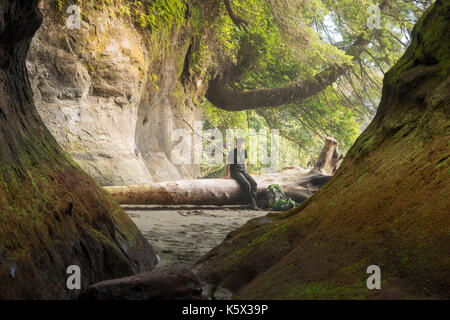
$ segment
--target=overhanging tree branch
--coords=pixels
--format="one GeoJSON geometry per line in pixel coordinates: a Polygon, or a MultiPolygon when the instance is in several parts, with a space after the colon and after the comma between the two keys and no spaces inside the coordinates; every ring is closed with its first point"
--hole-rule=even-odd
{"type": "MultiPolygon", "coordinates": [[[[319,93],[333,83],[350,68],[352,64],[351,63],[339,66],[335,65],[330,66],[312,78],[277,88],[272,88],[249,90],[239,90],[230,88],[229,83],[236,80],[236,74],[241,74],[241,72],[236,72],[236,68],[241,71],[242,67],[238,64],[221,74],[210,80],[208,89],[205,97],[214,105],[222,109],[229,111],[239,111],[271,106],[279,106],[295,102],[300,103],[310,97],[319,93]]],[[[346,52],[346,54],[356,59],[361,55],[370,41],[360,36],[346,52]]],[[[384,0],[380,5],[380,9],[383,11],[389,7],[389,1],[384,0]]]]}
{"type": "Polygon", "coordinates": [[[231,19],[236,26],[240,28],[247,29],[248,22],[242,18],[236,15],[233,9],[231,2],[231,0],[224,0],[224,3],[228,14],[231,19]]]}
{"type": "MultiPolygon", "coordinates": [[[[294,83],[283,87],[276,88],[249,90],[231,90],[228,83],[233,80],[232,78],[233,70],[210,80],[206,96],[211,103],[218,107],[228,111],[238,111],[257,108],[267,106],[278,106],[294,102],[300,102],[320,92],[338,79],[343,74],[348,70],[351,64],[340,66],[331,66],[318,74],[314,78],[294,83]]],[[[369,43],[368,39],[358,38],[346,53],[356,58],[361,54],[364,48],[369,43]]]]}

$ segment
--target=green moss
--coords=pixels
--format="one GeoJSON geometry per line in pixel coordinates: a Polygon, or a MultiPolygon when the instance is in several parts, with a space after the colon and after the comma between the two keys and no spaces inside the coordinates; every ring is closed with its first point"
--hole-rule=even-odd
{"type": "MultiPolygon", "coordinates": [[[[268,244],[272,241],[281,236],[288,231],[288,223],[279,223],[275,226],[267,227],[262,227],[262,230],[266,229],[268,231],[261,231],[262,234],[254,239],[248,243],[246,247],[238,249],[232,253],[232,259],[234,263],[243,260],[247,255],[258,247],[262,250],[264,250],[264,245],[268,244]]],[[[245,234],[244,234],[240,236],[245,236],[245,234]]]]}
{"type": "MultiPolygon", "coordinates": [[[[163,29],[170,29],[174,28],[179,29],[184,21],[185,17],[186,5],[184,1],[180,0],[146,0],[136,1],[118,0],[114,1],[110,0],[87,0],[83,1],[79,0],[75,3],[82,8],[82,14],[85,15],[95,10],[100,11],[109,11],[109,17],[131,17],[138,27],[156,32],[163,29]]],[[[67,7],[74,4],[74,1],[66,0],[53,0],[53,7],[59,11],[63,10],[67,7]]]]}
{"type": "Polygon", "coordinates": [[[449,166],[449,164],[450,158],[448,157],[444,160],[439,162],[434,168],[435,170],[436,168],[436,170],[441,168],[444,167],[449,166]]]}
{"type": "Polygon", "coordinates": [[[283,290],[283,296],[288,299],[343,299],[341,298],[350,299],[365,299],[367,296],[368,290],[364,279],[361,279],[352,284],[342,285],[332,281],[311,282],[307,283],[286,285],[283,290]]]}
{"type": "Polygon", "coordinates": [[[420,38],[414,36],[411,44],[405,55],[399,61],[396,66],[391,69],[386,76],[386,81],[391,84],[397,83],[399,78],[408,70],[419,64],[429,64],[430,59],[434,59],[440,67],[440,73],[443,77],[447,75],[450,67],[450,57],[449,42],[443,39],[448,39],[448,31],[439,27],[447,24],[448,15],[446,17],[450,3],[443,1],[440,5],[444,7],[439,10],[432,10],[437,4],[435,3],[430,7],[414,28],[413,34],[420,34],[420,38]],[[434,14],[430,15],[432,11],[434,14]]]}

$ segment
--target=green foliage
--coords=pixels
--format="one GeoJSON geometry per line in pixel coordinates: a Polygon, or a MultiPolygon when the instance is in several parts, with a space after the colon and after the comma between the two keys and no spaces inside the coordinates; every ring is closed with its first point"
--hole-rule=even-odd
{"type": "Polygon", "coordinates": [[[281,158],[294,156],[298,160],[294,165],[305,165],[315,159],[320,151],[326,136],[332,136],[339,141],[341,151],[347,151],[375,114],[381,95],[382,80],[385,72],[390,69],[403,53],[409,41],[409,33],[413,25],[424,10],[433,1],[395,2],[381,15],[381,29],[371,29],[367,27],[369,5],[379,6],[378,1],[340,0],[313,0],[309,1],[293,0],[233,0],[233,7],[236,14],[249,22],[246,30],[236,27],[224,9],[213,27],[216,47],[221,60],[241,66],[241,77],[231,85],[242,90],[281,87],[293,82],[310,79],[316,74],[331,65],[353,64],[350,70],[331,86],[318,95],[305,100],[301,105],[294,104],[273,108],[261,108],[254,111],[227,113],[208,104],[202,105],[206,128],[217,127],[221,129],[237,127],[244,129],[274,128],[280,130],[283,143],[281,158]],[[360,57],[354,61],[343,53],[359,38],[367,39],[370,43],[360,57]]]}
{"type": "Polygon", "coordinates": [[[201,73],[205,71],[204,66],[204,58],[210,53],[208,45],[207,45],[202,41],[200,41],[198,47],[193,52],[191,56],[191,61],[190,59],[192,71],[196,72],[197,73],[201,73]]]}
{"type": "MultiPolygon", "coordinates": [[[[246,29],[237,27],[226,12],[223,1],[211,0],[98,0],[76,0],[83,7],[83,11],[95,9],[110,11],[110,15],[129,18],[142,30],[146,31],[154,41],[154,52],[160,52],[163,44],[168,45],[169,34],[183,26],[189,28],[192,36],[189,65],[191,75],[200,75],[207,81],[209,75],[233,65],[239,65],[240,77],[230,85],[240,90],[281,87],[293,82],[311,79],[319,72],[332,65],[352,65],[347,73],[321,93],[298,104],[240,112],[227,112],[214,107],[206,101],[202,105],[205,129],[218,128],[224,132],[228,128],[239,128],[245,131],[267,129],[279,129],[281,137],[281,166],[296,165],[306,166],[317,157],[326,136],[332,136],[339,141],[341,151],[346,151],[374,116],[381,94],[382,80],[385,72],[399,59],[409,41],[409,33],[418,17],[432,1],[424,0],[390,3],[390,7],[381,16],[381,29],[367,29],[367,21],[371,14],[367,10],[370,5],[379,5],[379,1],[339,0],[233,0],[232,5],[236,15],[248,21],[246,29]],[[370,42],[360,57],[354,61],[344,53],[356,40],[363,38],[370,42]]],[[[222,174],[223,167],[204,166],[204,174],[222,174]]],[[[54,0],[55,7],[61,10],[75,1],[54,0]]],[[[251,165],[252,170],[259,172],[261,164],[251,165]]],[[[152,76],[154,86],[158,91],[158,79],[152,76]]]]}
{"type": "Polygon", "coordinates": [[[142,0],[140,1],[132,0],[76,0],[53,0],[53,6],[59,10],[62,10],[66,7],[75,4],[82,6],[85,12],[93,8],[96,10],[110,10],[112,16],[116,16],[121,17],[126,16],[131,17],[140,28],[155,32],[164,29],[170,29],[173,27],[179,29],[185,20],[186,3],[182,0],[142,0]]]}
{"type": "Polygon", "coordinates": [[[184,13],[186,9],[185,1],[180,0],[143,0],[139,1],[134,1],[130,6],[130,10],[141,27],[145,28],[149,28],[153,31],[158,30],[166,26],[179,28],[184,20],[184,13]]]}
{"type": "MultiPolygon", "coordinates": [[[[267,121],[259,114],[260,111],[251,110],[236,112],[230,112],[215,107],[205,99],[202,104],[204,124],[203,128],[204,130],[217,128],[221,131],[224,139],[226,138],[226,129],[240,129],[248,137],[255,143],[257,140],[255,135],[259,134],[266,134],[267,142],[266,146],[259,144],[257,147],[257,153],[271,155],[271,140],[270,129],[278,127],[268,125],[267,121]]],[[[279,151],[279,158],[280,162],[278,168],[279,169],[290,166],[295,166],[306,167],[309,161],[320,153],[320,147],[323,141],[317,140],[318,150],[315,152],[308,152],[304,149],[299,147],[298,142],[292,139],[280,129],[279,151]]],[[[201,167],[201,176],[210,178],[217,177],[223,177],[225,174],[225,164],[218,165],[204,164],[201,167]]],[[[258,158],[256,163],[247,162],[247,168],[250,173],[260,174],[267,165],[261,163],[261,159],[258,158]]],[[[204,140],[205,146],[209,141],[204,140]]],[[[225,147],[225,140],[221,144],[225,147]]],[[[247,143],[247,151],[249,149],[247,143]]]]}
{"type": "Polygon", "coordinates": [[[62,9],[62,4],[63,6],[62,0],[54,0],[53,3],[54,7],[60,10],[62,9]]]}
{"type": "Polygon", "coordinates": [[[81,5],[83,4],[83,0],[71,0],[73,1],[65,0],[52,0],[52,3],[51,3],[53,7],[59,10],[61,10],[64,8],[62,7],[73,5],[81,5]]]}

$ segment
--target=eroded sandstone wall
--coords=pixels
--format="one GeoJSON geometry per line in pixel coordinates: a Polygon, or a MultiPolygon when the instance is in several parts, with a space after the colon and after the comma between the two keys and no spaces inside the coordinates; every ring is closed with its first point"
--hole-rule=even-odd
{"type": "Polygon", "coordinates": [[[81,28],[70,30],[66,25],[67,14],[62,10],[57,10],[49,4],[43,4],[44,22],[33,40],[27,63],[36,106],[46,125],[60,144],[77,162],[83,169],[102,185],[123,185],[198,177],[198,165],[174,165],[170,155],[172,147],[176,142],[172,142],[172,132],[178,128],[190,129],[194,121],[202,118],[196,102],[204,93],[203,80],[197,76],[181,82],[185,59],[192,38],[188,24],[179,29],[149,37],[138,29],[129,17],[112,15],[109,9],[82,11],[81,28]]]}

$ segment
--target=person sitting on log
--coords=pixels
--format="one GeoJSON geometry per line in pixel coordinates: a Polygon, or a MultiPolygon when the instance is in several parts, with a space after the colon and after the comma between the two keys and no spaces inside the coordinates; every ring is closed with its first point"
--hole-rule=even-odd
{"type": "Polygon", "coordinates": [[[260,210],[257,205],[257,183],[250,175],[246,170],[245,164],[245,160],[247,157],[247,152],[244,146],[245,142],[245,138],[238,138],[236,142],[236,148],[233,150],[231,150],[227,157],[226,175],[225,178],[229,179],[230,177],[238,182],[238,183],[244,191],[249,201],[249,208],[253,210],[260,210]]]}

